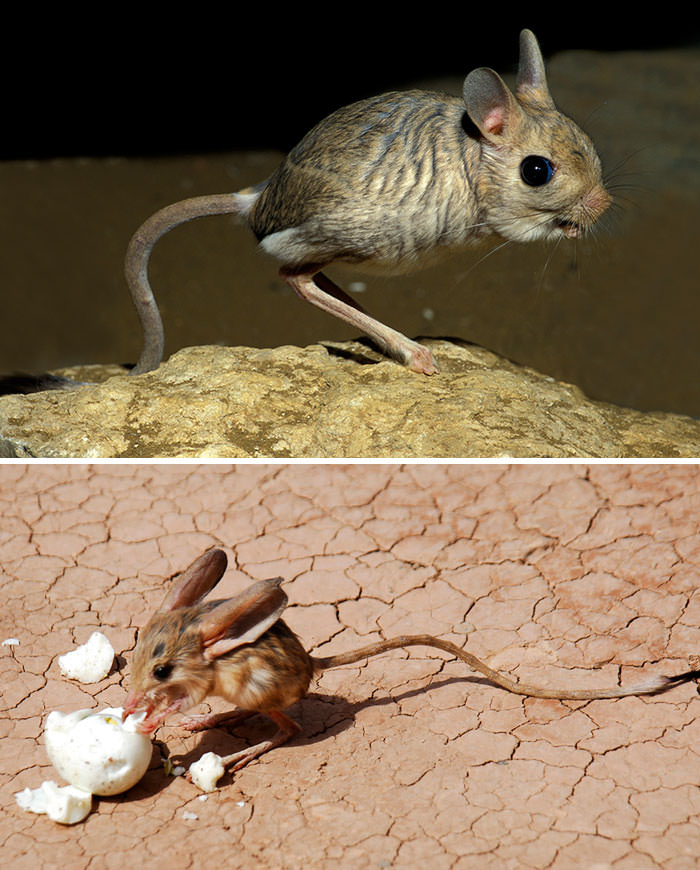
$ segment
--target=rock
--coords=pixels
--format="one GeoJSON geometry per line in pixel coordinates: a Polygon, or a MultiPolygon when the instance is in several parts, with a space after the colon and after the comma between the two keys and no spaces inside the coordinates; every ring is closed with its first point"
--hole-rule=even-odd
{"type": "MultiPolygon", "coordinates": [[[[0,397],[0,433],[25,455],[80,458],[141,457],[240,458],[381,457],[691,457],[700,455],[700,422],[680,415],[641,412],[589,400],[579,389],[514,364],[474,345],[428,340],[442,370],[436,377],[419,376],[375,354],[360,342],[269,349],[196,347],[177,352],[155,372],[133,377],[122,373],[75,390],[0,397]]],[[[60,374],[94,380],[121,369],[100,372],[100,367],[82,367],[80,371],[63,369],[60,374]]]]}

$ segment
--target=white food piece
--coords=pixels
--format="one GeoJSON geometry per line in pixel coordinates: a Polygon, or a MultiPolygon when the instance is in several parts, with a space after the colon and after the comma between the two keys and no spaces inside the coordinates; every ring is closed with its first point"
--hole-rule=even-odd
{"type": "Polygon", "coordinates": [[[16,801],[21,808],[37,813],[46,814],[53,820],[62,824],[74,824],[81,821],[89,814],[92,804],[92,793],[71,785],[60,787],[53,781],[44,781],[39,788],[33,790],[26,788],[21,792],[15,794],[16,801]]]}
{"type": "Polygon", "coordinates": [[[189,772],[193,783],[197,785],[205,792],[211,792],[215,790],[218,779],[224,774],[225,770],[221,756],[213,752],[207,752],[201,756],[199,760],[190,765],[189,772]]]}
{"type": "Polygon", "coordinates": [[[18,638],[11,637],[2,641],[2,646],[13,646],[21,644],[18,638]]]}
{"type": "Polygon", "coordinates": [[[174,766],[170,758],[163,759],[163,768],[166,776],[171,776],[176,777],[180,776],[185,773],[186,769],[185,767],[180,765],[174,766]]]}
{"type": "Polygon", "coordinates": [[[59,657],[58,661],[61,672],[64,676],[85,683],[92,683],[100,681],[110,672],[114,658],[114,650],[107,638],[101,632],[94,632],[86,643],[59,657]]]}
{"type": "Polygon", "coordinates": [[[72,785],[98,795],[114,795],[126,791],[139,781],[146,771],[151,760],[152,748],[150,738],[136,730],[146,713],[131,714],[122,724],[122,708],[107,708],[101,711],[81,710],[66,714],[54,711],[49,714],[45,728],[45,739],[48,756],[58,772],[72,785]]]}

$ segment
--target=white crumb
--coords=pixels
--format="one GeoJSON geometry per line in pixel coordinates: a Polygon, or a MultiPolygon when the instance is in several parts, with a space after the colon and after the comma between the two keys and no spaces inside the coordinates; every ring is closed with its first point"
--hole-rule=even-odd
{"type": "Polygon", "coordinates": [[[58,661],[61,672],[64,676],[85,683],[93,683],[105,678],[111,669],[114,658],[114,651],[108,639],[101,632],[94,632],[86,643],[59,657],[58,661]]]}

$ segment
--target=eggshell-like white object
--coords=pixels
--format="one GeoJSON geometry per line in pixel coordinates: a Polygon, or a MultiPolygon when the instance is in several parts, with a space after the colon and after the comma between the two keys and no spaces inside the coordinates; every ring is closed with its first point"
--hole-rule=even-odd
{"type": "Polygon", "coordinates": [[[213,752],[207,752],[202,755],[199,760],[190,765],[189,772],[193,783],[200,787],[204,792],[211,792],[215,790],[218,779],[224,774],[225,770],[221,756],[213,752]]]}
{"type": "Polygon", "coordinates": [[[39,788],[33,790],[28,788],[15,794],[16,801],[21,808],[37,813],[46,814],[53,820],[62,824],[74,824],[81,821],[89,814],[92,804],[92,793],[71,785],[60,787],[53,781],[44,781],[39,788]]]}
{"type": "Polygon", "coordinates": [[[106,677],[111,669],[114,658],[114,650],[107,638],[101,632],[94,632],[86,643],[59,657],[58,661],[61,672],[64,676],[85,683],[92,683],[97,682],[106,677]]]}
{"type": "Polygon", "coordinates": [[[132,715],[122,724],[122,708],[107,708],[101,711],[81,710],[66,714],[54,711],[46,718],[45,737],[47,752],[52,763],[61,776],[72,785],[98,795],[114,795],[126,791],[142,778],[149,765],[152,753],[150,738],[135,730],[146,714],[142,713],[132,715]]]}

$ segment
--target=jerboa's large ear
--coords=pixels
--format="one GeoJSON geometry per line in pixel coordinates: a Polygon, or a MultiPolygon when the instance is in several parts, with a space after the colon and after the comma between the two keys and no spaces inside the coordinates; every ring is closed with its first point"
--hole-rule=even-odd
{"type": "Polygon", "coordinates": [[[516,128],[522,116],[522,110],[512,93],[501,78],[493,69],[483,67],[472,71],[466,77],[463,88],[463,98],[468,115],[484,137],[496,143],[500,142],[516,128]]]}
{"type": "Polygon", "coordinates": [[[553,101],[549,93],[543,58],[536,38],[532,31],[525,29],[520,33],[520,50],[519,63],[516,81],[516,95],[525,99],[534,99],[539,103],[554,107],[553,101]]]}
{"type": "Polygon", "coordinates": [[[222,601],[201,617],[198,623],[203,647],[203,655],[206,660],[211,660],[223,655],[240,646],[254,642],[279,619],[287,604],[287,595],[280,587],[283,578],[275,578],[257,582],[232,598],[222,601]]]}
{"type": "Polygon", "coordinates": [[[225,572],[227,565],[227,557],[224,551],[217,548],[208,551],[192,563],[177,579],[175,584],[168,593],[159,608],[159,612],[165,612],[197,603],[207,595],[219,581],[225,572]]]}

